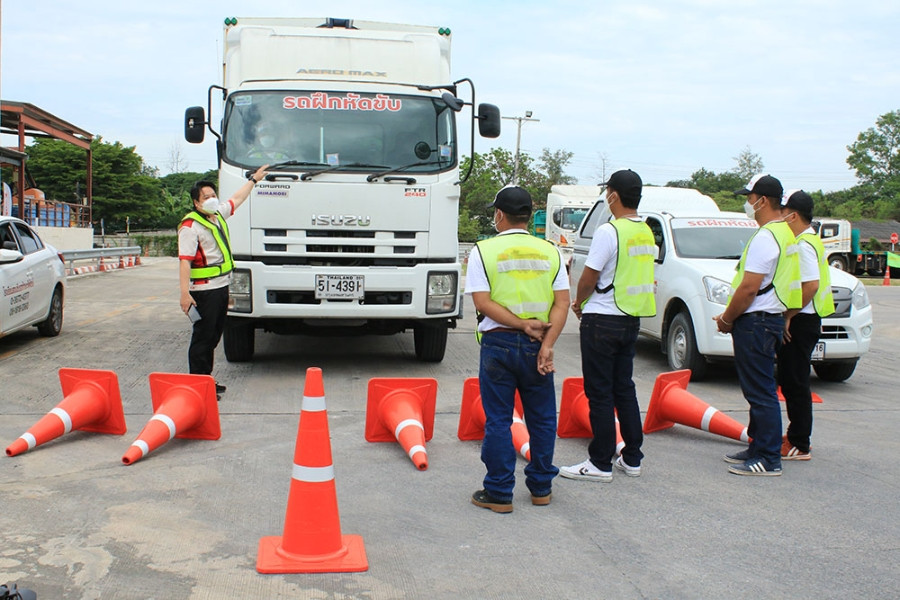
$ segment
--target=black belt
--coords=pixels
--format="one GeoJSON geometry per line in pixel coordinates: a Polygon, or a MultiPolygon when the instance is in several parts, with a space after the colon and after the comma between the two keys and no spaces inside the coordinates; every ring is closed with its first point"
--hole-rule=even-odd
{"type": "Polygon", "coordinates": [[[521,331],[516,329],[503,327],[497,327],[483,332],[483,334],[491,333],[495,332],[518,333],[525,333],[521,331]]]}

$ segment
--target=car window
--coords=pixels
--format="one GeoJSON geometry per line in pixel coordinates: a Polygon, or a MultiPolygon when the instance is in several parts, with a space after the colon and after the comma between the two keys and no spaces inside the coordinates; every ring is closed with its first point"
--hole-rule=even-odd
{"type": "Polygon", "coordinates": [[[11,250],[19,250],[19,246],[15,236],[12,231],[9,223],[0,223],[0,248],[11,250]]]}
{"type": "Polygon", "coordinates": [[[43,246],[36,234],[30,230],[27,226],[17,223],[13,224],[17,231],[22,245],[22,254],[30,254],[42,248],[43,246]]]}

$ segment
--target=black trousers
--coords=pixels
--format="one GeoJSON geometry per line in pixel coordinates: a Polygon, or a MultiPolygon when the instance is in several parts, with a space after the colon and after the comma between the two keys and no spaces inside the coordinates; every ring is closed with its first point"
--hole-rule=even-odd
{"type": "Polygon", "coordinates": [[[207,375],[212,373],[215,349],[221,338],[224,329],[229,293],[228,285],[217,289],[190,292],[196,303],[201,319],[194,323],[190,346],[188,351],[189,373],[207,375]]]}
{"type": "Polygon", "coordinates": [[[787,430],[787,438],[794,447],[803,452],[809,452],[813,420],[810,384],[810,357],[819,338],[821,327],[821,318],[816,314],[799,313],[791,319],[790,328],[791,342],[782,345],[778,353],[778,382],[784,395],[789,423],[787,430]]]}

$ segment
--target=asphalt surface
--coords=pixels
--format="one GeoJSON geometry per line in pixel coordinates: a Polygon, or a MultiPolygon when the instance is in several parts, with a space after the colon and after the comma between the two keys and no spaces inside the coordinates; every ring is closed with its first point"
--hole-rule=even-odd
{"type": "MultiPolygon", "coordinates": [[[[412,335],[356,339],[259,335],[254,363],[228,364],[219,348],[215,376],[229,388],[219,404],[222,435],[218,441],[174,439],[129,467],[120,458],[152,415],[148,373],[185,373],[189,324],[178,310],[175,259],[153,259],[134,269],[70,278],[63,334],[48,340],[29,330],[0,339],[0,442],[5,448],[63,399],[57,372],[60,367],[107,369],[117,372],[128,430],[123,436],[74,432],[15,457],[0,457],[0,583],[17,582],[45,599],[457,598],[900,598],[896,564],[900,555],[900,453],[897,387],[892,368],[900,351],[900,290],[870,286],[877,331],[872,347],[851,379],[838,385],[813,379],[813,388],[825,401],[816,406],[812,461],[785,464],[782,478],[755,478],[730,475],[721,455],[742,448],[738,442],[681,425],[645,437],[642,477],[616,476],[611,484],[556,479],[550,506],[531,506],[520,464],[513,512],[502,516],[469,503],[483,476],[479,444],[456,439],[464,379],[478,375],[471,303],[464,321],[451,333],[446,359],[438,365],[414,361],[412,335]],[[307,367],[322,367],[342,532],[363,536],[369,570],[359,573],[262,575],[255,570],[260,537],[283,534],[300,405],[307,367]],[[439,381],[428,471],[417,471],[398,444],[365,441],[367,383],[371,377],[429,377],[439,381]]],[[[709,381],[691,383],[688,391],[744,424],[748,413],[731,366],[715,368],[709,381]]],[[[646,411],[654,381],[667,364],[651,342],[640,342],[635,377],[641,407],[646,411]]],[[[577,321],[571,317],[557,347],[557,398],[565,378],[580,376],[577,321]]],[[[574,464],[586,458],[586,439],[559,439],[556,464],[574,464]]]]}

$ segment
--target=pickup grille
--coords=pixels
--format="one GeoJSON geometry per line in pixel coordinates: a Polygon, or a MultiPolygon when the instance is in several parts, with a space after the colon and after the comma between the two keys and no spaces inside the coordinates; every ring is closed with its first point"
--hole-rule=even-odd
{"type": "MultiPolygon", "coordinates": [[[[850,289],[843,287],[832,287],[832,292],[834,300],[835,312],[827,317],[825,318],[846,318],[850,316],[852,305],[852,292],[850,289]]],[[[823,326],[823,332],[825,331],[825,327],[823,326]]]]}

